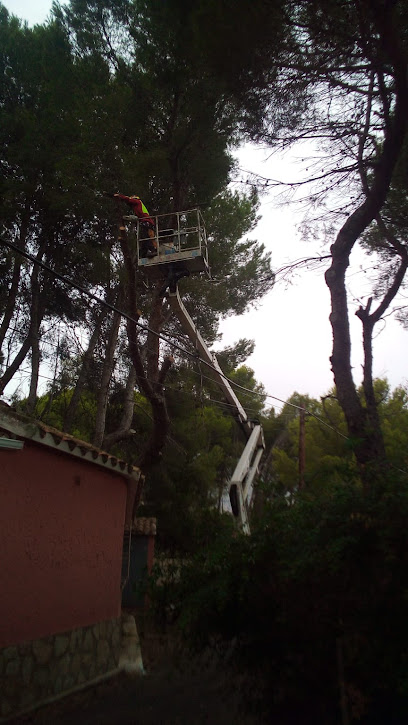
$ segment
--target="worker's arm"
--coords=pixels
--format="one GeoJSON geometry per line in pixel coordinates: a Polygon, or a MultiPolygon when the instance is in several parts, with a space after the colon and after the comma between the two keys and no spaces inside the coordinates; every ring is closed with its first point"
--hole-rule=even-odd
{"type": "Polygon", "coordinates": [[[107,197],[112,198],[118,198],[128,203],[131,203],[130,197],[127,196],[118,192],[116,193],[112,193],[104,191],[103,190],[102,194],[107,197]]]}

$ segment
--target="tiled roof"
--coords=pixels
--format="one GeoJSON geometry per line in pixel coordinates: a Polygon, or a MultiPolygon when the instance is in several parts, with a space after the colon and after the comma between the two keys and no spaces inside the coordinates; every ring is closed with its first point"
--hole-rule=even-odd
{"type": "Polygon", "coordinates": [[[135,517],[133,523],[132,530],[132,534],[143,535],[151,535],[155,536],[157,532],[157,519],[150,517],[135,517]]]}
{"type": "Polygon", "coordinates": [[[112,455],[95,447],[88,443],[58,430],[39,421],[34,420],[20,414],[3,404],[0,408],[0,436],[5,437],[16,436],[21,439],[30,440],[82,459],[123,475],[130,476],[136,480],[140,479],[140,473],[139,469],[112,455]]]}

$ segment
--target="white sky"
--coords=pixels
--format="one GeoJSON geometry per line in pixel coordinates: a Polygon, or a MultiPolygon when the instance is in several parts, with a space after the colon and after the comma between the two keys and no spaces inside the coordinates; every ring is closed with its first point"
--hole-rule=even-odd
{"type": "MultiPolygon", "coordinates": [[[[231,344],[241,336],[256,339],[256,350],[247,362],[271,395],[285,400],[295,391],[317,397],[326,393],[334,384],[329,360],[332,344],[332,333],[329,321],[330,307],[329,291],[324,280],[324,273],[328,264],[319,271],[300,271],[294,277],[291,284],[277,283],[272,291],[264,298],[259,307],[238,318],[227,320],[222,326],[224,344],[231,344]]],[[[278,205],[271,190],[269,196],[262,196],[261,212],[262,218],[251,237],[263,242],[272,255],[272,266],[276,270],[295,260],[323,254],[319,242],[303,242],[297,228],[302,219],[296,208],[278,205]]],[[[408,383],[408,335],[395,319],[389,318],[378,325],[374,333],[374,373],[376,377],[387,377],[392,387],[408,383]]],[[[350,321],[352,340],[352,358],[355,383],[361,383],[363,358],[361,339],[361,322],[354,314],[359,305],[352,298],[367,297],[371,290],[364,267],[364,254],[357,248],[352,254],[347,286],[350,294],[350,321]]],[[[294,152],[284,157],[247,145],[239,153],[239,166],[268,178],[291,180],[299,178],[300,169],[294,152]]],[[[281,407],[270,400],[275,408],[281,407]]]]}
{"type": "MultiPolygon", "coordinates": [[[[323,272],[302,271],[293,280],[291,285],[279,284],[264,298],[259,307],[242,316],[225,321],[220,328],[223,334],[222,345],[231,345],[241,337],[256,339],[256,350],[246,363],[254,369],[257,380],[263,383],[269,395],[285,400],[295,391],[317,397],[326,393],[334,385],[329,360],[331,352],[332,335],[328,318],[330,311],[329,293],[324,281],[323,272]]],[[[277,208],[271,195],[262,197],[261,220],[251,237],[260,241],[271,251],[273,268],[277,269],[289,262],[308,256],[318,256],[321,251],[317,244],[302,242],[296,226],[301,220],[294,209],[277,208]]],[[[390,318],[377,327],[383,329],[376,337],[374,345],[374,374],[378,377],[386,376],[393,387],[408,383],[408,335],[397,322],[390,318]]],[[[284,161],[275,155],[247,146],[238,153],[240,166],[266,177],[281,178],[289,172],[295,179],[296,169],[288,158],[284,161]]],[[[5,0],[4,4],[10,12],[32,24],[45,22],[51,8],[51,0],[5,0]]],[[[362,260],[360,253],[353,253],[351,261],[353,266],[349,276],[349,291],[357,297],[368,294],[366,274],[360,267],[362,260]]],[[[361,347],[361,322],[354,316],[355,304],[350,315],[353,345],[353,360],[355,380],[358,385],[361,381],[362,352],[361,347]]],[[[271,399],[269,403],[278,409],[281,405],[271,399]]]]}
{"type": "Polygon", "coordinates": [[[1,0],[2,4],[13,14],[23,20],[27,20],[29,25],[40,24],[46,20],[50,12],[52,4],[52,0],[8,0],[4,2],[1,0]]]}

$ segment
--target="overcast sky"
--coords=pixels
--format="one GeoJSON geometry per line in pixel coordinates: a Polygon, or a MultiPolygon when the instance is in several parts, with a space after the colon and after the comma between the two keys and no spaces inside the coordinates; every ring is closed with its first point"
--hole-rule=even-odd
{"type": "Polygon", "coordinates": [[[12,13],[21,19],[26,20],[31,25],[43,23],[49,14],[52,4],[52,0],[8,0],[5,2],[1,0],[3,5],[12,13]]]}
{"type": "MultiPolygon", "coordinates": [[[[331,352],[332,335],[329,320],[330,304],[329,293],[324,281],[324,269],[318,272],[303,271],[294,277],[290,285],[281,282],[262,300],[258,307],[239,317],[225,321],[221,328],[223,335],[222,346],[232,344],[242,336],[256,340],[256,350],[247,363],[254,369],[256,377],[263,384],[270,395],[285,400],[295,391],[317,397],[326,393],[334,385],[329,360],[331,352]]],[[[300,218],[295,209],[278,207],[272,194],[262,196],[261,220],[251,237],[264,243],[267,250],[271,251],[273,268],[277,269],[300,258],[319,255],[322,250],[317,243],[303,242],[297,230],[300,218]]],[[[408,357],[408,335],[397,322],[390,318],[378,325],[378,331],[374,344],[374,372],[377,377],[387,377],[392,386],[408,383],[407,361],[408,357]]],[[[353,314],[359,303],[352,301],[369,293],[368,274],[361,254],[357,251],[352,254],[348,282],[350,301],[354,375],[357,384],[361,382],[362,351],[361,346],[361,323],[353,314]]],[[[242,168],[273,178],[296,178],[295,151],[284,159],[248,145],[239,152],[239,163],[242,168]]],[[[45,22],[52,4],[49,0],[6,0],[3,4],[14,14],[32,24],[45,22]]],[[[268,402],[278,409],[282,406],[271,398],[268,402]]]]}
{"type": "MultiPolygon", "coordinates": [[[[258,309],[251,310],[244,316],[226,321],[222,326],[225,344],[230,344],[240,336],[256,338],[256,350],[248,362],[271,395],[285,399],[295,391],[317,397],[326,393],[334,384],[329,359],[331,354],[332,334],[329,321],[330,305],[329,291],[324,280],[325,265],[318,271],[301,270],[293,278],[290,285],[278,281],[273,290],[262,300],[258,309]]],[[[272,266],[276,270],[295,260],[327,253],[318,242],[304,242],[298,229],[303,215],[294,207],[280,206],[273,191],[262,197],[261,212],[262,218],[252,236],[263,242],[272,255],[272,266]]],[[[392,387],[408,383],[408,335],[395,320],[389,318],[378,324],[374,336],[374,373],[376,377],[387,377],[392,387]]],[[[361,322],[354,314],[362,299],[366,301],[371,291],[368,268],[373,265],[373,258],[368,258],[356,247],[351,256],[351,263],[347,278],[350,306],[350,320],[353,348],[353,366],[356,384],[362,381],[362,367],[361,322]]],[[[286,181],[300,178],[301,164],[296,150],[282,157],[269,151],[247,146],[238,153],[241,167],[266,177],[286,181]]]]}

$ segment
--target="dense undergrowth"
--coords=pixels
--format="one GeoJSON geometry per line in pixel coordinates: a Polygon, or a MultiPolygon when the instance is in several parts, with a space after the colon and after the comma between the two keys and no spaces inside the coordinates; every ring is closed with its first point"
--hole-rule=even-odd
{"type": "Polygon", "coordinates": [[[320,491],[306,490],[291,498],[271,498],[249,538],[240,534],[224,520],[215,534],[188,559],[173,561],[164,574],[160,561],[150,584],[151,606],[162,626],[171,621],[194,649],[213,648],[244,676],[246,704],[263,720],[280,723],[371,723],[406,723],[408,714],[408,488],[405,474],[385,475],[365,491],[353,480],[320,491]]]}

